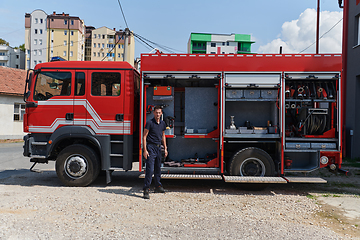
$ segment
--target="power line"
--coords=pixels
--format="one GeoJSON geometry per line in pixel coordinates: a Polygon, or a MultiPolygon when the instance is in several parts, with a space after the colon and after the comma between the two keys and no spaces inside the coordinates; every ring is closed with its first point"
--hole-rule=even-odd
{"type": "MultiPolygon", "coordinates": [[[[342,17],[338,22],[334,24],[331,28],[322,35],[320,36],[319,40],[322,38],[334,28],[344,19],[342,17]]],[[[310,45],[298,53],[301,53],[305,51],[315,44],[316,42],[316,41],[314,42],[310,45]]]]}
{"type": "Polygon", "coordinates": [[[118,3],[120,7],[124,20],[125,23],[127,28],[129,28],[124,14],[120,1],[121,0],[118,0],[118,3]]]}
{"type": "MultiPolygon", "coordinates": [[[[107,55],[113,51],[113,50],[116,46],[120,40],[121,39],[122,39],[125,33],[124,31],[121,36],[120,38],[120,35],[117,41],[114,45],[109,51],[107,55]]],[[[104,58],[100,61],[102,61],[108,56],[104,56],[104,58]]],[[[116,39],[116,35],[115,33],[115,37],[116,39]]],[[[124,44],[126,44],[125,41],[124,44]]]]}
{"type": "MultiPolygon", "coordinates": [[[[147,44],[150,43],[168,52],[173,53],[175,52],[173,51],[182,52],[184,51],[179,50],[159,44],[143,37],[138,34],[133,33],[135,34],[133,35],[142,41],[145,42],[145,41],[149,43],[145,43],[147,44]]],[[[150,45],[152,48],[153,50],[154,48],[154,47],[150,45]]]]}
{"type": "Polygon", "coordinates": [[[153,49],[146,45],[141,41],[137,38],[134,38],[135,40],[136,41],[145,47],[149,50],[152,51],[150,50],[154,50],[153,49]]]}

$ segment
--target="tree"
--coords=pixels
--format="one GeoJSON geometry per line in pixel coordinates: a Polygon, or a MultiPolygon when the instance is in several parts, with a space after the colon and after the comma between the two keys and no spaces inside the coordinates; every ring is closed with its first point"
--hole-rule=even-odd
{"type": "Polygon", "coordinates": [[[4,39],[0,38],[0,45],[5,45],[9,46],[9,42],[5,41],[4,39]]]}
{"type": "Polygon", "coordinates": [[[23,44],[19,46],[20,50],[24,51],[25,52],[26,51],[25,46],[25,44],[23,44]]]}

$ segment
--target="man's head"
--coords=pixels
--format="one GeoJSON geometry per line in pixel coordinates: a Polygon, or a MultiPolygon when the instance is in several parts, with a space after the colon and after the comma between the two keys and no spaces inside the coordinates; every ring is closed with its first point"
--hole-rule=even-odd
{"type": "Polygon", "coordinates": [[[155,106],[153,111],[154,117],[156,120],[159,120],[162,114],[162,108],[159,106],[155,106]]]}

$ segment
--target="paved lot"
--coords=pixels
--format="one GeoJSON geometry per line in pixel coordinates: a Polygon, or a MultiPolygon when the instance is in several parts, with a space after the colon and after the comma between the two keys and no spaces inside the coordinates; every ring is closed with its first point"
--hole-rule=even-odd
{"type": "Polygon", "coordinates": [[[2,217],[0,221],[0,239],[87,239],[91,238],[120,239],[148,238],[153,239],[182,239],[186,238],[207,239],[261,239],[265,238],[282,239],[359,239],[360,187],[359,174],[352,177],[336,176],[325,171],[318,173],[328,180],[329,184],[284,184],[272,185],[268,189],[258,192],[243,191],[233,185],[218,181],[163,180],[163,184],[169,192],[163,195],[152,193],[150,201],[142,200],[142,180],[138,178],[139,172],[135,171],[123,172],[114,172],[112,184],[105,185],[105,178],[101,176],[91,186],[84,188],[76,188],[64,187],[58,179],[54,170],[54,163],[37,165],[36,169],[43,168],[43,173],[33,173],[28,170],[32,164],[22,156],[22,143],[0,144],[0,213],[2,217]]]}

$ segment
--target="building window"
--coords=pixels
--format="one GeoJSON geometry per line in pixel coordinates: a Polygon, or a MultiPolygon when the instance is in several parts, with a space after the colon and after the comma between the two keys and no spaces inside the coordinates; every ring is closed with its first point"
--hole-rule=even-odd
{"type": "Polygon", "coordinates": [[[124,59],[124,54],[122,52],[121,57],[122,58],[124,59]]]}
{"type": "Polygon", "coordinates": [[[36,35],[38,32],[38,30],[37,29],[34,30],[35,32],[36,35]]]}
{"type": "Polygon", "coordinates": [[[34,39],[34,45],[37,45],[37,39],[34,39]]]}
{"type": "Polygon", "coordinates": [[[95,42],[93,47],[96,48],[96,44],[95,42]]]}
{"type": "Polygon", "coordinates": [[[93,51],[93,56],[96,57],[96,53],[94,52],[93,51]]]}
{"type": "Polygon", "coordinates": [[[16,65],[16,68],[19,68],[19,65],[16,65]]]}
{"type": "Polygon", "coordinates": [[[70,44],[70,46],[73,46],[73,41],[71,41],[70,44]]]}
{"type": "Polygon", "coordinates": [[[43,30],[42,29],[39,30],[40,32],[41,35],[43,32],[43,30]]]}
{"type": "Polygon", "coordinates": [[[63,56],[66,56],[66,51],[63,51],[63,56]]]}
{"type": "Polygon", "coordinates": [[[98,34],[98,38],[100,39],[100,34],[98,34]]]}
{"type": "Polygon", "coordinates": [[[121,45],[122,49],[124,49],[124,44],[121,45]]]}
{"type": "Polygon", "coordinates": [[[40,48],[39,53],[38,55],[41,56],[42,54],[42,50],[40,48]]]}
{"type": "Polygon", "coordinates": [[[37,61],[35,59],[34,62],[34,66],[37,65],[37,61]]]}
{"type": "Polygon", "coordinates": [[[74,31],[71,31],[71,35],[73,36],[74,35],[74,31]]]}
{"type": "Polygon", "coordinates": [[[98,51],[98,57],[100,57],[100,53],[98,51]]]}
{"type": "Polygon", "coordinates": [[[96,38],[96,34],[94,34],[94,38],[96,38]]]}
{"type": "Polygon", "coordinates": [[[71,20],[71,25],[74,25],[74,20],[71,20]]]}
{"type": "Polygon", "coordinates": [[[215,54],[215,52],[211,52],[211,54],[215,54]]]}
{"type": "Polygon", "coordinates": [[[100,48],[100,43],[98,43],[98,48],[100,48]]]}
{"type": "Polygon", "coordinates": [[[118,58],[120,58],[120,53],[118,53],[118,58]]]}
{"type": "Polygon", "coordinates": [[[41,59],[40,61],[39,59],[39,64],[42,63],[41,59]]]}
{"type": "Polygon", "coordinates": [[[35,18],[34,21],[35,24],[39,23],[38,22],[38,18],[35,18]]]}
{"type": "Polygon", "coordinates": [[[211,43],[211,47],[216,47],[216,43],[211,43]]]}
{"type": "Polygon", "coordinates": [[[14,103],[14,121],[23,121],[23,116],[25,112],[25,104],[18,103],[14,103]]]}
{"type": "Polygon", "coordinates": [[[67,35],[67,30],[64,30],[64,35],[67,35]]]}
{"type": "Polygon", "coordinates": [[[106,47],[105,46],[103,42],[102,44],[102,48],[106,47]]]}
{"type": "MultiPolygon", "coordinates": [[[[30,50],[27,50],[27,55],[30,55],[30,50]]],[[[0,54],[1,56],[1,52],[0,54]]]]}
{"type": "Polygon", "coordinates": [[[16,58],[19,59],[19,55],[16,55],[16,58]]]}
{"type": "Polygon", "coordinates": [[[70,57],[74,56],[73,55],[73,51],[70,51],[70,57]]]}
{"type": "Polygon", "coordinates": [[[39,39],[39,45],[42,45],[42,39],[39,39]]]}
{"type": "Polygon", "coordinates": [[[118,46],[119,50],[121,47],[119,44],[118,46]]]}
{"type": "Polygon", "coordinates": [[[40,23],[42,24],[43,23],[43,19],[41,17],[40,19],[40,23]]]}
{"type": "Polygon", "coordinates": [[[37,50],[34,50],[34,56],[38,55],[37,54],[37,50]]]}
{"type": "Polygon", "coordinates": [[[105,39],[105,35],[102,35],[102,39],[105,39]]]}
{"type": "Polygon", "coordinates": [[[104,57],[104,51],[102,54],[102,57],[104,57]]]}
{"type": "Polygon", "coordinates": [[[229,42],[226,42],[226,45],[229,46],[229,42]]]}
{"type": "Polygon", "coordinates": [[[67,44],[67,41],[65,39],[64,41],[64,46],[68,45],[67,44]]]}
{"type": "Polygon", "coordinates": [[[64,25],[67,25],[67,20],[64,20],[64,25]]]}

